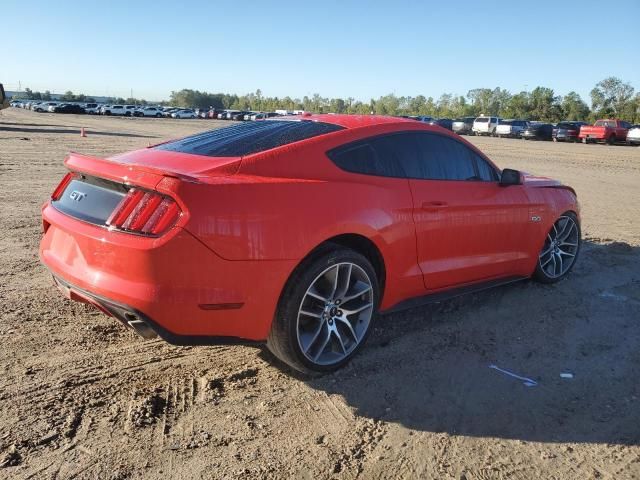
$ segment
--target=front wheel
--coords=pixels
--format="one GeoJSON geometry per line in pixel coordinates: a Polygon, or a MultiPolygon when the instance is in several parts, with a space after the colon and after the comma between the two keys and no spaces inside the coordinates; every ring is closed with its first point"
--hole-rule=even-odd
{"type": "Polygon", "coordinates": [[[307,373],[329,372],[342,367],[356,354],[368,336],[379,299],[379,288],[376,272],[367,258],[352,250],[336,245],[332,245],[302,263],[296,270],[287,284],[281,298],[267,343],[268,347],[275,356],[300,372],[307,373]]]}
{"type": "Polygon", "coordinates": [[[581,229],[576,215],[571,212],[567,212],[558,218],[547,235],[544,244],[540,253],[535,273],[534,278],[543,283],[554,283],[564,279],[573,267],[577,258],[581,244],[581,229]]]}

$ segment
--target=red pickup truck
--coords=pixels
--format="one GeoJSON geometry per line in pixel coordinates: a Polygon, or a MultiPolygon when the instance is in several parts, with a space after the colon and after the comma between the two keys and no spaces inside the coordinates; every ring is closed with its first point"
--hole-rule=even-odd
{"type": "Polygon", "coordinates": [[[597,120],[593,126],[589,125],[585,125],[580,128],[579,137],[582,141],[582,143],[597,142],[605,142],[609,144],[613,144],[618,141],[625,141],[628,129],[631,127],[631,123],[616,119],[603,119],[601,120],[597,120]]]}

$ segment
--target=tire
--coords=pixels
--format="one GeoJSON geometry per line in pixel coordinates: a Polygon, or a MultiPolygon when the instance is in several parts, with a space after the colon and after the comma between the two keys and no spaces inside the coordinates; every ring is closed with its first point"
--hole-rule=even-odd
{"type": "Polygon", "coordinates": [[[160,118],[162,115],[159,113],[158,112],[155,116],[156,118],[160,118]]]}
{"type": "Polygon", "coordinates": [[[305,260],[297,267],[283,290],[267,342],[267,347],[279,359],[296,370],[306,374],[316,374],[334,371],[345,365],[360,350],[371,330],[380,295],[378,281],[375,270],[367,258],[355,251],[335,244],[328,245],[305,260]],[[347,314],[343,305],[347,305],[352,312],[347,314]],[[334,278],[337,283],[337,295],[333,285],[334,278]]]}
{"type": "Polygon", "coordinates": [[[581,227],[576,215],[572,212],[566,212],[556,220],[546,237],[537,262],[534,277],[537,281],[547,284],[555,283],[565,278],[573,268],[578,257],[581,245],[581,227]]]}
{"type": "Polygon", "coordinates": [[[614,135],[611,135],[607,140],[606,144],[607,143],[609,145],[614,145],[616,139],[614,135]]]}
{"type": "Polygon", "coordinates": [[[110,116],[111,115],[111,111],[105,111],[104,115],[110,116]]]}

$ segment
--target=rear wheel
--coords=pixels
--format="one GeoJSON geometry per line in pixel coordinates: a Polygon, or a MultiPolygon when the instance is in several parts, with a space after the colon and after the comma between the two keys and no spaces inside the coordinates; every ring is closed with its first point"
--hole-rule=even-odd
{"type": "Polygon", "coordinates": [[[543,283],[554,283],[559,281],[565,277],[573,267],[577,258],[580,249],[581,241],[581,232],[579,223],[575,214],[571,212],[567,212],[560,217],[553,225],[546,238],[544,244],[540,253],[534,277],[539,281],[543,283]]]}
{"type": "Polygon", "coordinates": [[[304,261],[296,270],[287,284],[281,298],[267,343],[268,347],[275,356],[295,369],[304,373],[328,372],[340,368],[354,356],[368,336],[379,298],[379,288],[376,273],[368,259],[355,251],[335,245],[304,261]]]}
{"type": "Polygon", "coordinates": [[[607,143],[610,145],[613,145],[615,142],[615,137],[616,136],[612,135],[607,139],[607,143]]]}

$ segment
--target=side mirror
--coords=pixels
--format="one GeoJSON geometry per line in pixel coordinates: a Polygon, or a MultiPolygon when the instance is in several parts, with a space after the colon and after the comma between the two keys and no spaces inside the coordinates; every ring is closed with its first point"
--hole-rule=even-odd
{"type": "Polygon", "coordinates": [[[502,172],[499,184],[500,186],[521,185],[523,181],[521,172],[517,170],[505,168],[502,172]]]}

